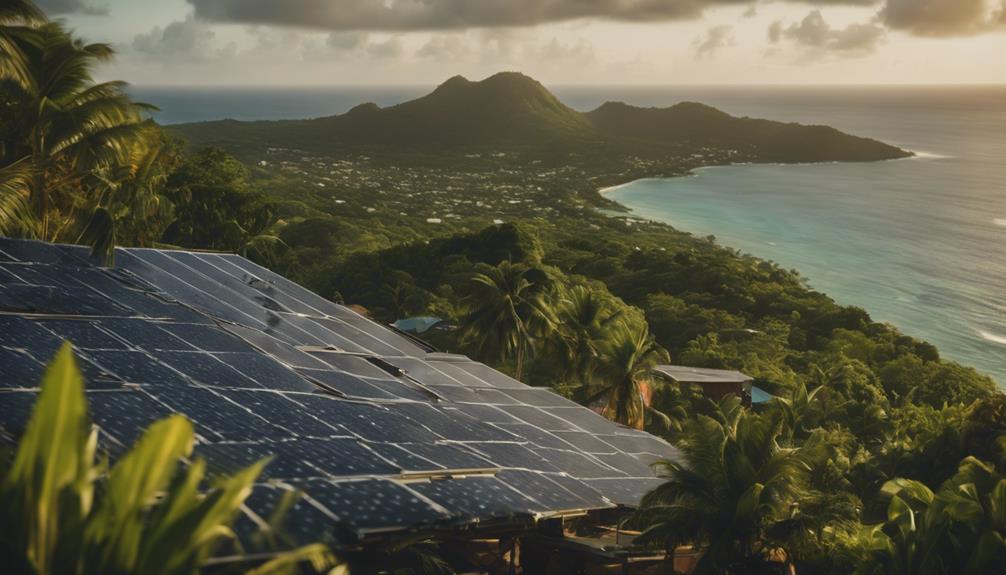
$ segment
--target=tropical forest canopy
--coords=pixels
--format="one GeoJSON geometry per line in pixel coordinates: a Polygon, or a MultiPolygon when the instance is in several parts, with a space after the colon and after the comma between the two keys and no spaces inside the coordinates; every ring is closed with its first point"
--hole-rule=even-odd
{"type": "Polygon", "coordinates": [[[510,73],[479,83],[454,78],[427,97],[385,110],[369,104],[338,117],[275,123],[218,122],[166,130],[151,120],[151,106],[133,101],[121,82],[97,83],[91,74],[114,53],[109,45],[84,43],[25,0],[0,6],[0,232],[7,235],[92,245],[98,258],[110,259],[113,245],[164,246],[232,251],[246,255],[332,299],[359,306],[381,322],[429,314],[457,327],[427,334],[438,348],[471,355],[515,376],[594,406],[612,419],[662,435],[682,449],[686,463],[658,466],[667,483],[650,494],[630,521],[658,549],[693,544],[706,549],[700,568],[706,573],[755,572],[788,560],[807,573],[989,573],[1006,563],[1006,398],[988,377],[943,358],[935,347],[814,291],[798,273],[661,224],[629,218],[596,189],[640,177],[682,174],[697,166],[738,161],[804,161],[810,159],[880,159],[904,155],[895,148],[832,130],[734,118],[696,103],[649,111],[612,103],[586,115],[569,110],[534,81],[510,73]],[[667,363],[745,371],[777,398],[758,409],[743,408],[734,398],[715,403],[693,388],[653,380],[652,366],[667,363]]]}

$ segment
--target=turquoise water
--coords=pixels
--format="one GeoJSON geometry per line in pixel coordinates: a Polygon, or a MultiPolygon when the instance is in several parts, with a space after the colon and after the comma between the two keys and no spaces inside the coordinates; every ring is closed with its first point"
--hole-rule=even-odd
{"type": "MultiPolygon", "coordinates": [[[[666,106],[683,100],[700,101],[738,115],[831,125],[853,133],[878,138],[922,153],[918,159],[870,164],[794,166],[743,166],[702,170],[694,177],[636,182],[611,193],[613,198],[632,208],[638,215],[665,221],[685,231],[716,236],[724,243],[800,271],[812,285],[845,304],[863,306],[878,320],[891,322],[910,334],[936,343],[944,355],[981,369],[1006,386],[1006,87],[633,87],[549,86],[561,100],[579,110],[589,110],[610,99],[645,106],[666,106]]],[[[366,100],[388,106],[429,92],[432,86],[392,87],[244,88],[132,88],[135,95],[162,108],[156,119],[168,123],[226,118],[251,119],[306,118],[341,113],[366,100]]]]}
{"type": "Polygon", "coordinates": [[[876,320],[891,322],[909,334],[931,341],[948,357],[992,375],[1002,386],[1006,379],[1006,89],[983,89],[976,93],[944,89],[906,95],[890,89],[856,91],[853,98],[804,91],[806,99],[790,98],[785,107],[766,102],[746,102],[758,115],[830,124],[863,135],[874,136],[921,153],[916,159],[865,164],[759,165],[706,168],[689,177],[638,181],[609,192],[608,196],[631,208],[636,215],[659,220],[697,234],[715,234],[722,243],[798,270],[812,285],[842,303],[865,307],[876,320]]]}

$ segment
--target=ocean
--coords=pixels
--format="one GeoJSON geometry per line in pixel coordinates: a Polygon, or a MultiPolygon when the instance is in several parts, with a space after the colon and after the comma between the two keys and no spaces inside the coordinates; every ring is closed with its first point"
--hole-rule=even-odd
{"type": "MultiPolygon", "coordinates": [[[[640,217],[659,220],[698,235],[714,235],[724,244],[799,271],[813,288],[823,291],[841,303],[863,307],[877,320],[893,323],[906,333],[936,344],[944,356],[974,367],[1006,386],[1006,87],[550,87],[561,100],[582,111],[612,99],[644,106],[666,106],[682,101],[701,101],[736,115],[832,126],[854,134],[876,138],[917,152],[917,158],[875,163],[794,165],[748,165],[701,169],[689,177],[636,181],[606,193],[640,217]]],[[[160,107],[159,122],[172,123],[226,118],[245,119],[307,118],[341,113],[366,100],[386,106],[427,93],[432,86],[403,87],[247,88],[132,88],[136,97],[160,107]]]]}

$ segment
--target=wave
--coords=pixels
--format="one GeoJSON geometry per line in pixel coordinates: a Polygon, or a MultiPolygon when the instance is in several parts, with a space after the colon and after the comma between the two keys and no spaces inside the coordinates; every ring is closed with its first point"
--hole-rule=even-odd
{"type": "Polygon", "coordinates": [[[997,218],[993,220],[993,223],[998,226],[1005,227],[1006,227],[1006,218],[997,218]]]}
{"type": "Polygon", "coordinates": [[[918,150],[911,150],[914,155],[911,159],[928,160],[948,159],[952,159],[954,156],[918,150]]]}
{"type": "Polygon", "coordinates": [[[1001,336],[982,331],[981,330],[980,334],[985,340],[999,344],[1006,345],[1006,336],[1001,336]]]}

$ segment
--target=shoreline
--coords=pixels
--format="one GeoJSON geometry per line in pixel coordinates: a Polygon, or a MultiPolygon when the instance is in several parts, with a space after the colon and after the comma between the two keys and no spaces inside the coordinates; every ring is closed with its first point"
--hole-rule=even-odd
{"type": "Polygon", "coordinates": [[[638,178],[614,185],[599,188],[595,191],[603,198],[622,206],[628,213],[633,210],[606,196],[610,193],[642,181],[657,180],[669,180],[688,177],[697,177],[699,172],[714,169],[756,166],[773,166],[777,167],[830,165],[845,164],[862,164],[919,160],[933,160],[950,159],[954,157],[946,155],[918,150],[905,149],[911,155],[900,158],[891,158],[871,161],[857,162],[832,161],[828,162],[747,162],[727,164],[716,164],[700,166],[690,169],[683,174],[667,176],[650,176],[638,178]]]}

